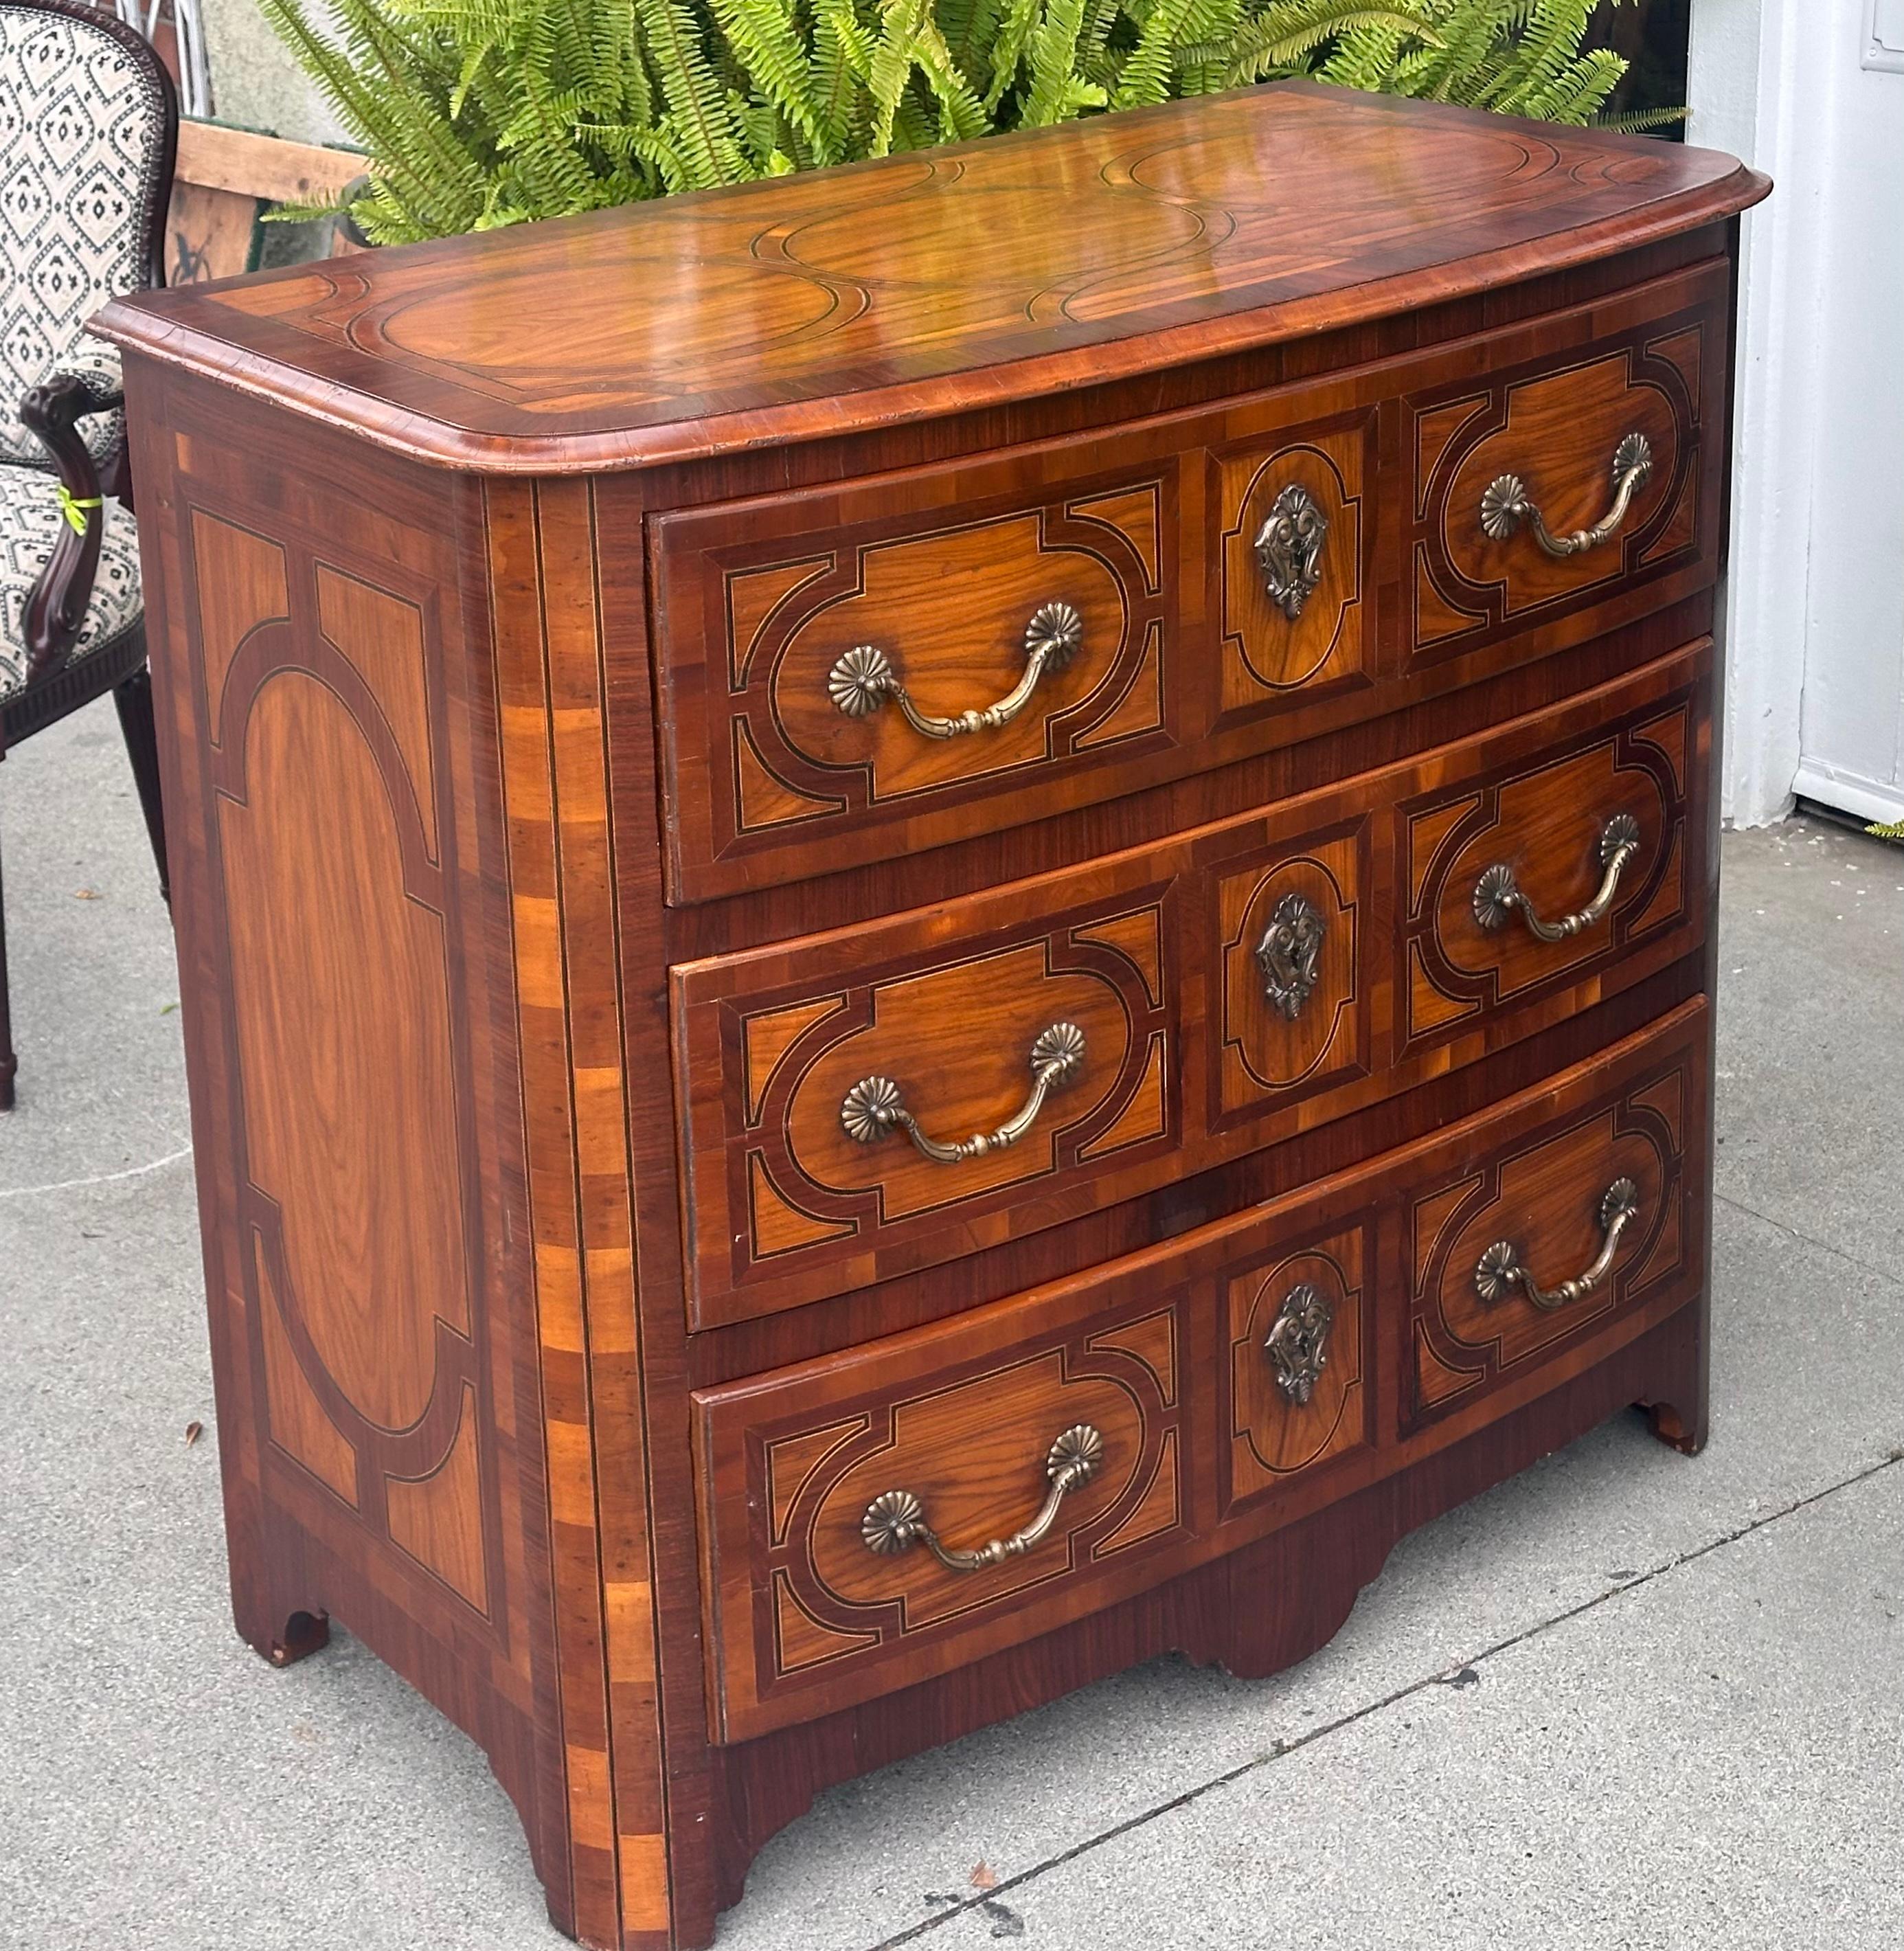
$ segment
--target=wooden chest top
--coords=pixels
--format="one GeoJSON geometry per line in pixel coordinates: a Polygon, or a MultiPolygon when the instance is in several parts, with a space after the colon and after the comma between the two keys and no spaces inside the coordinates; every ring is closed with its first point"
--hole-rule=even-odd
{"type": "Polygon", "coordinates": [[[1554,129],[1295,82],[854,166],[116,301],[101,317],[105,336],[429,461],[488,473],[587,473],[860,431],[960,408],[1006,403],[1346,326],[1595,259],[1735,214],[1765,194],[1765,180],[1726,155],[1599,131],[1554,129]]]}

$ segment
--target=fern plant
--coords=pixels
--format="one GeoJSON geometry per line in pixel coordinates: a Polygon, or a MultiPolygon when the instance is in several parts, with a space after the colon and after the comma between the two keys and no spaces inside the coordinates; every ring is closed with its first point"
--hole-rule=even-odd
{"type": "MultiPolygon", "coordinates": [[[[1595,120],[1628,69],[1624,58],[1607,49],[1581,50],[1597,0],[1416,0],[1417,24],[1406,30],[1383,22],[1353,25],[1340,33],[1313,70],[1322,80],[1375,92],[1450,102],[1557,123],[1582,126],[1595,120]]],[[[1613,125],[1633,130],[1659,126],[1681,119],[1684,111],[1668,110],[1615,118],[1613,125]]]]}
{"type": "Polygon", "coordinates": [[[1618,55],[1581,48],[1597,0],[260,0],[264,12],[369,155],[368,186],[351,201],[349,214],[373,242],[401,243],[1025,128],[1291,74],[1578,124],[1595,119],[1625,70],[1618,55]]]}

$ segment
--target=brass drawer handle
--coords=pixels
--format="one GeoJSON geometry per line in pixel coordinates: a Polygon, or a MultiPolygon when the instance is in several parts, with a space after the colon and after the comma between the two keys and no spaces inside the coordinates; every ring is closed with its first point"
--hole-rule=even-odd
{"type": "Polygon", "coordinates": [[[1556,943],[1568,940],[1604,920],[1611,910],[1624,869],[1640,851],[1640,830],[1634,816],[1622,813],[1607,819],[1602,829],[1597,853],[1604,875],[1597,894],[1586,907],[1553,923],[1543,921],[1534,911],[1519,887],[1512,866],[1503,862],[1489,866],[1478,882],[1472,900],[1475,919],[1483,930],[1492,933],[1502,929],[1518,909],[1531,934],[1543,942],[1556,943]]]}
{"type": "Polygon", "coordinates": [[[1314,1285],[1304,1282],[1291,1289],[1264,1341],[1264,1353],[1272,1364],[1278,1389],[1290,1402],[1300,1406],[1309,1404],[1326,1366],[1326,1341],[1333,1322],[1333,1310],[1314,1285]]]}
{"type": "Polygon", "coordinates": [[[921,1500],[908,1490],[884,1492],[869,1505],[862,1519],[861,1535],[868,1550],[879,1556],[904,1553],[915,1541],[923,1541],[937,1559],[950,1570],[963,1572],[981,1571],[1032,1550],[1050,1531],[1066,1495],[1094,1476],[1102,1461],[1105,1442],[1098,1429],[1082,1423],[1066,1430],[1051,1445],[1044,1465],[1050,1488],[1042,1507],[1028,1524],[1013,1534],[970,1550],[946,1546],[927,1522],[921,1500]]]}
{"type": "Polygon", "coordinates": [[[1493,541],[1504,542],[1513,537],[1524,519],[1530,523],[1537,542],[1550,557],[1562,560],[1599,549],[1613,539],[1623,528],[1634,498],[1651,477],[1653,465],[1653,450],[1646,435],[1637,431],[1627,434],[1617,447],[1612,466],[1616,496],[1609,514],[1596,526],[1565,536],[1554,535],[1521,477],[1510,473],[1497,477],[1483,493],[1480,517],[1484,533],[1493,541]]]}
{"type": "Polygon", "coordinates": [[[1039,607],[1026,626],[1023,641],[1027,661],[1022,677],[1010,693],[987,708],[967,710],[956,717],[940,717],[919,710],[885,654],[874,645],[860,645],[846,652],[833,666],[828,679],[829,695],[837,709],[850,717],[862,717],[875,711],[890,696],[916,732],[929,738],[944,740],[1000,728],[1016,719],[1027,706],[1045,672],[1061,670],[1072,660],[1082,644],[1083,623],[1078,611],[1068,603],[1053,601],[1039,607]]]}
{"type": "Polygon", "coordinates": [[[995,1131],[947,1145],[925,1136],[904,1101],[899,1085],[888,1077],[876,1075],[862,1079],[847,1093],[841,1107],[841,1122],[848,1135],[860,1144],[875,1144],[894,1128],[904,1130],[921,1154],[938,1163],[956,1164],[1016,1144],[1029,1132],[1050,1093],[1069,1082],[1081,1069],[1086,1046],[1083,1032],[1076,1025],[1062,1022],[1050,1025],[1034,1041],[1028,1057],[1034,1080],[1030,1094],[1019,1112],[995,1131]]]}
{"type": "Polygon", "coordinates": [[[1504,1298],[1509,1288],[1518,1285],[1534,1306],[1545,1312],[1556,1312],[1590,1295],[1601,1285],[1612,1267],[1623,1232],[1640,1211],[1637,1188],[1631,1178],[1622,1176],[1607,1188],[1599,1203],[1599,1219],[1606,1236],[1600,1255],[1584,1272],[1550,1291],[1542,1289],[1522,1260],[1519,1247],[1511,1241],[1499,1241],[1487,1249],[1476,1265],[1475,1288],[1484,1302],[1492,1304],[1504,1298]]]}

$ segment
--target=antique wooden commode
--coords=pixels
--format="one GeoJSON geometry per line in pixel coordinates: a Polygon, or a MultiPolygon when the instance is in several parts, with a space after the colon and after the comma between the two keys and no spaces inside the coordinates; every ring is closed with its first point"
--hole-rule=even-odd
{"type": "Polygon", "coordinates": [[[1725,530],[1737,223],[1764,179],[1701,151],[1290,85],[614,213],[117,302],[103,328],[125,351],[173,857],[236,1608],[245,1637],[279,1662],[314,1650],[334,1614],[476,1737],[522,1812],[557,1922],[596,1946],[703,1946],[759,1845],[822,1787],[1166,1650],[1264,1675],[1323,1642],[1402,1533],[1634,1401],[1683,1449],[1705,1434],[1716,684],[1711,629],[1725,530]]]}

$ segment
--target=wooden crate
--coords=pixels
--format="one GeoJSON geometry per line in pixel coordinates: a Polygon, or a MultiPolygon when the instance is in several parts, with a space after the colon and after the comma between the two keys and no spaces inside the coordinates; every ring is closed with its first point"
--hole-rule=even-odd
{"type": "MultiPolygon", "coordinates": [[[[212,122],[186,119],[180,124],[175,186],[167,226],[165,256],[167,283],[183,285],[236,275],[255,267],[264,239],[261,222],[266,211],[277,204],[329,202],[366,171],[367,158],[356,152],[289,141],[212,122]]],[[[320,256],[357,248],[333,223],[320,256]]]]}

